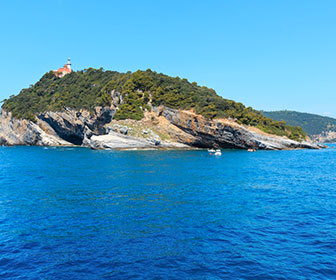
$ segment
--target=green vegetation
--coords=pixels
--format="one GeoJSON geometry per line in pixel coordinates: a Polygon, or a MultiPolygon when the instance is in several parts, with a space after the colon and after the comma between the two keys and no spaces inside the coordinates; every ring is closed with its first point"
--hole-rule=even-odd
{"type": "Polygon", "coordinates": [[[301,128],[287,126],[285,122],[275,121],[265,117],[259,112],[250,107],[246,108],[243,104],[222,98],[212,89],[205,87],[198,86],[196,82],[190,83],[188,80],[157,73],[151,70],[122,73],[89,68],[82,71],[74,72],[62,78],[58,78],[51,72],[45,74],[40,81],[28,89],[23,89],[17,96],[13,96],[4,101],[3,108],[12,112],[14,117],[34,120],[36,114],[46,111],[57,111],[62,110],[66,107],[76,109],[86,109],[92,111],[95,106],[108,106],[112,103],[111,91],[116,90],[121,93],[123,100],[114,118],[120,120],[128,118],[138,120],[143,118],[145,110],[150,110],[151,105],[156,106],[163,105],[177,109],[191,109],[207,118],[231,118],[236,119],[238,123],[257,127],[265,132],[288,137],[295,140],[305,139],[305,134],[301,128]]]}
{"type": "Polygon", "coordinates": [[[3,108],[12,112],[13,116],[17,118],[28,119],[33,119],[35,114],[46,111],[58,111],[62,110],[66,107],[77,109],[84,109],[93,110],[95,106],[103,106],[111,104],[111,95],[102,91],[103,86],[114,77],[121,75],[115,72],[91,69],[72,73],[62,78],[56,77],[53,72],[48,72],[34,85],[26,89],[21,90],[20,94],[16,96],[12,96],[7,100],[4,101],[3,108]]]}
{"type": "Polygon", "coordinates": [[[324,131],[336,131],[336,119],[319,115],[292,111],[282,110],[284,111],[273,111],[269,112],[263,111],[262,114],[267,117],[277,121],[284,121],[290,125],[296,126],[300,126],[308,135],[315,135],[320,134],[324,131]]]}

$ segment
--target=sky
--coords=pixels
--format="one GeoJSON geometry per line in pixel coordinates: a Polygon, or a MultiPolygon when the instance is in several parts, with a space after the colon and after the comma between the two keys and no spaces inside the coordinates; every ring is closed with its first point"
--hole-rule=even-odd
{"type": "Polygon", "coordinates": [[[336,1],[332,0],[311,1],[307,0],[252,0],[191,1],[187,0],[98,1],[46,0],[5,0],[0,2],[0,57],[1,61],[0,76],[0,101],[37,82],[44,73],[62,66],[70,56],[74,71],[90,67],[123,72],[150,69],[158,72],[195,81],[200,85],[215,89],[218,94],[226,98],[241,102],[258,110],[274,110],[287,109],[336,117],[336,1]]]}

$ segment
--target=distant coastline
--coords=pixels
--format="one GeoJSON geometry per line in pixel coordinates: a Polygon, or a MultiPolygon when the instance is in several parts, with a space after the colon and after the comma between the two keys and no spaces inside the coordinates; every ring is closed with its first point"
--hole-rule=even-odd
{"type": "Polygon", "coordinates": [[[284,110],[280,111],[261,111],[264,116],[271,118],[277,121],[284,121],[290,125],[295,126],[300,126],[305,132],[314,142],[323,143],[331,143],[336,142],[336,119],[330,117],[322,116],[315,114],[303,113],[295,111],[284,110]]]}

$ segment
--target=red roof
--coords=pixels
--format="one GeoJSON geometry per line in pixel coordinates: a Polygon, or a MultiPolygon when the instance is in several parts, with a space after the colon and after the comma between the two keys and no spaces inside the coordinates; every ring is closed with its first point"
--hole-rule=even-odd
{"type": "Polygon", "coordinates": [[[71,73],[72,71],[73,70],[69,69],[65,64],[64,67],[58,69],[57,72],[60,73],[64,72],[71,73]]]}

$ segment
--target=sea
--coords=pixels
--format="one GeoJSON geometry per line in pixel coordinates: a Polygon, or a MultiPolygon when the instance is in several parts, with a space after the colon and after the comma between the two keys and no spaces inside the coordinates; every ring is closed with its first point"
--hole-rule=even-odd
{"type": "Polygon", "coordinates": [[[92,150],[85,148],[0,147],[0,279],[297,279],[336,279],[336,145],[331,144],[328,149],[314,150],[268,151],[223,150],[221,156],[210,155],[207,150],[173,151],[114,151],[92,150]]]}

